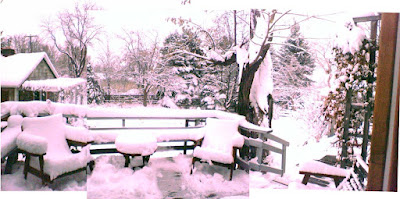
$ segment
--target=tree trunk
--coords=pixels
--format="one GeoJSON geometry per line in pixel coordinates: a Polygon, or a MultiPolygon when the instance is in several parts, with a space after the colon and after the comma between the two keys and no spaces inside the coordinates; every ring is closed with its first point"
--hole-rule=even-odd
{"type": "MultiPolygon", "coordinates": [[[[247,121],[251,122],[251,123],[259,125],[262,121],[263,111],[261,110],[255,110],[255,108],[251,106],[251,103],[249,97],[251,88],[255,74],[261,64],[263,60],[264,59],[259,59],[259,60],[255,62],[250,66],[247,64],[243,71],[240,84],[239,91],[237,111],[238,114],[243,115],[245,116],[247,121]]],[[[260,108],[256,107],[258,109],[260,108]]]]}

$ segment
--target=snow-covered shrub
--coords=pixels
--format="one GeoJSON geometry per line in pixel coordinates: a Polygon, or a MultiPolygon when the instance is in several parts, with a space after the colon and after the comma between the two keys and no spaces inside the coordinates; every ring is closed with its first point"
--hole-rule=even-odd
{"type": "MultiPolygon", "coordinates": [[[[372,109],[374,99],[373,98],[376,77],[375,72],[377,65],[370,62],[370,55],[372,50],[376,50],[377,46],[371,40],[366,37],[364,30],[356,26],[348,25],[349,30],[345,36],[338,38],[338,42],[333,49],[337,66],[337,75],[336,73],[337,89],[329,93],[324,105],[324,114],[326,121],[334,125],[333,127],[338,139],[339,154],[341,154],[341,146],[343,142],[344,118],[346,103],[346,94],[351,88],[352,92],[352,103],[362,103],[369,101],[372,109]],[[368,90],[370,91],[371,97],[370,99],[366,99],[368,90]]],[[[360,128],[364,122],[365,109],[352,109],[350,116],[350,133],[357,134],[362,133],[362,128],[360,128]]],[[[357,146],[362,143],[353,135],[347,143],[348,146],[351,146],[348,151],[351,155],[354,152],[352,146],[357,146]]]]}

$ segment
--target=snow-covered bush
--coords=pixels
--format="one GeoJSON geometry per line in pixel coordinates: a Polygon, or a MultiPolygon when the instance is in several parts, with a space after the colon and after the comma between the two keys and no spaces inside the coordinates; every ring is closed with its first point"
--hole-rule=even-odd
{"type": "MultiPolygon", "coordinates": [[[[375,74],[376,64],[371,63],[370,57],[371,51],[376,50],[377,48],[373,41],[367,38],[364,30],[359,27],[349,24],[347,34],[338,38],[338,42],[333,49],[337,66],[337,72],[336,76],[337,82],[337,89],[331,92],[325,101],[324,108],[324,114],[326,121],[334,125],[334,130],[339,140],[339,154],[341,154],[341,146],[343,142],[344,118],[346,103],[346,93],[350,90],[352,90],[352,103],[362,103],[369,101],[372,109],[374,99],[373,98],[376,76],[375,74]],[[366,99],[368,91],[370,94],[371,99],[366,99]]],[[[357,135],[362,133],[362,128],[360,128],[364,122],[365,109],[352,109],[350,116],[350,133],[357,135]]],[[[352,147],[361,145],[361,142],[353,135],[347,143],[347,146],[351,146],[347,151],[351,154],[354,152],[352,147]]]]}

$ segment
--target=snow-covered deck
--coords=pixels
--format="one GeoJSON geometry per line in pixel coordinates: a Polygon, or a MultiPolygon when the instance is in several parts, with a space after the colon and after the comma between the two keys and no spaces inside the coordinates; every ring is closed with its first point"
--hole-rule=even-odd
{"type": "MultiPolygon", "coordinates": [[[[323,179],[327,184],[322,187],[313,183],[306,186],[301,184],[302,175],[298,175],[299,163],[314,159],[327,152],[320,147],[321,151],[315,150],[319,147],[303,147],[304,139],[302,124],[288,118],[282,118],[274,123],[275,127],[279,132],[270,133],[271,137],[278,135],[286,140],[291,141],[291,146],[287,152],[286,172],[283,176],[268,172],[264,174],[257,171],[250,171],[250,175],[243,170],[235,170],[234,177],[231,182],[227,181],[229,173],[228,169],[217,166],[210,166],[206,163],[196,166],[197,171],[191,176],[189,175],[191,155],[190,150],[186,156],[176,151],[168,151],[163,155],[155,153],[151,159],[148,166],[134,172],[130,169],[124,169],[123,156],[116,154],[112,154],[96,156],[96,165],[94,171],[86,178],[79,174],[56,181],[52,187],[57,190],[87,190],[89,198],[101,197],[112,192],[134,196],[190,197],[196,196],[209,197],[240,196],[248,197],[252,193],[265,193],[259,189],[265,190],[277,188],[282,189],[321,189],[336,190],[332,182],[328,179],[323,179]],[[142,181],[149,189],[139,189],[138,181],[142,181]],[[172,178],[172,183],[169,182],[168,178],[172,178]],[[293,132],[300,133],[294,136],[293,132]],[[120,183],[122,178],[125,183],[120,183]]],[[[2,113],[22,113],[34,116],[39,114],[60,113],[67,115],[75,115],[82,118],[86,117],[102,119],[100,123],[96,121],[95,126],[99,128],[106,128],[107,123],[114,122],[114,127],[122,128],[124,123],[125,128],[134,126],[139,124],[144,125],[168,127],[160,118],[174,115],[175,120],[171,120],[169,125],[185,128],[185,119],[190,118],[200,119],[206,117],[239,119],[236,115],[217,111],[187,110],[175,110],[160,108],[135,108],[131,109],[111,108],[94,108],[83,106],[61,104],[57,103],[43,104],[45,102],[34,102],[45,109],[29,109],[28,105],[21,106],[21,102],[14,104],[2,104],[2,113]],[[106,116],[120,118],[109,121],[106,116]],[[126,119],[139,117],[135,120],[126,119]],[[152,121],[147,123],[144,121],[152,121]]],[[[39,186],[39,179],[29,176],[27,181],[23,180],[21,156],[19,160],[14,166],[12,175],[2,175],[2,190],[49,190],[49,187],[39,186]]],[[[279,166],[282,159],[278,152],[262,161],[272,167],[279,166]]],[[[272,129],[257,127],[241,122],[242,128],[251,128],[255,131],[263,131],[268,132],[272,129]]],[[[319,145],[326,147],[329,143],[329,139],[322,139],[319,145]]],[[[132,167],[138,161],[134,159],[131,163],[132,167]]],[[[251,161],[257,164],[257,159],[251,161]]]]}

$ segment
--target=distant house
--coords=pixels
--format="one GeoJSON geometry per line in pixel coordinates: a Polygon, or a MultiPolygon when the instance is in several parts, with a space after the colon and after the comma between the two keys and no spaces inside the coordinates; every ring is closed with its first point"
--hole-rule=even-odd
{"type": "Polygon", "coordinates": [[[45,52],[38,52],[36,53],[31,53],[7,54],[6,57],[0,56],[0,62],[1,98],[1,102],[8,101],[25,101],[40,100],[44,101],[48,99],[55,102],[61,102],[81,104],[85,101],[84,96],[86,88],[86,80],[79,78],[61,78],[45,52]]]}

